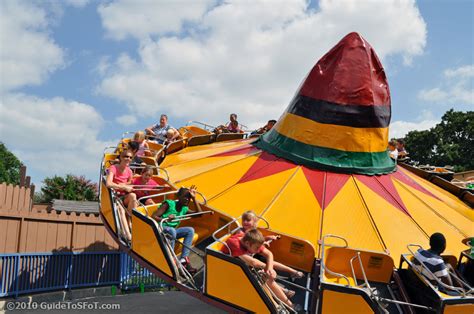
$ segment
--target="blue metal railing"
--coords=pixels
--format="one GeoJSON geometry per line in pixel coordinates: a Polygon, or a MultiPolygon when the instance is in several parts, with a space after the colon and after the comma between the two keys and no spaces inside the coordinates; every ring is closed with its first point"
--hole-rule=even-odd
{"type": "Polygon", "coordinates": [[[166,286],[163,280],[156,276],[147,269],[138,264],[138,262],[134,260],[129,256],[125,254],[121,254],[121,271],[120,282],[121,288],[125,290],[130,289],[141,287],[145,287],[149,288],[166,286]]]}
{"type": "Polygon", "coordinates": [[[159,287],[164,286],[164,282],[139,264],[124,253],[118,252],[85,252],[81,253],[71,252],[62,252],[60,253],[31,253],[0,254],[0,297],[13,296],[55,290],[114,285],[119,285],[123,289],[138,287],[159,287]]]}

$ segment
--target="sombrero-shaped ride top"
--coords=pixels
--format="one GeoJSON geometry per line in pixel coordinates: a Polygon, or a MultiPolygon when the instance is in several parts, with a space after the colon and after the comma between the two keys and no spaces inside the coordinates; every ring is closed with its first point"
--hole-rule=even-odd
{"type": "Polygon", "coordinates": [[[268,221],[273,230],[309,241],[317,251],[322,235],[335,234],[346,238],[353,247],[376,251],[388,251],[395,258],[406,252],[406,245],[414,242],[428,247],[429,234],[442,231],[448,241],[447,253],[457,255],[466,248],[460,240],[472,235],[474,211],[455,196],[406,170],[395,166],[386,152],[388,127],[390,116],[390,95],[383,69],[370,45],[358,34],[350,33],[316,64],[302,85],[289,107],[272,130],[257,140],[253,139],[222,142],[186,148],[165,158],[161,166],[167,170],[171,181],[178,186],[196,185],[208,201],[207,205],[236,218],[250,208],[268,221]]]}
{"type": "Polygon", "coordinates": [[[314,168],[349,173],[369,174],[369,175],[394,172],[395,164],[387,154],[388,130],[391,114],[390,93],[384,70],[374,50],[366,40],[356,33],[350,33],[317,62],[306,78],[285,112],[272,130],[262,137],[256,146],[280,157],[314,168]]]}

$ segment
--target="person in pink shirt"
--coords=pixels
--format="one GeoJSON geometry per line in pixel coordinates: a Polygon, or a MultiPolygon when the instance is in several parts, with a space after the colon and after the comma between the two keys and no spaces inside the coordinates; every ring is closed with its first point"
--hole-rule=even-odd
{"type": "MultiPolygon", "coordinates": [[[[134,154],[129,150],[123,150],[119,157],[119,163],[111,166],[108,169],[108,174],[106,180],[106,186],[115,190],[116,194],[122,199],[124,205],[127,206],[128,215],[131,215],[132,210],[137,204],[137,200],[136,195],[133,191],[133,186],[131,185],[133,177],[133,174],[129,166],[134,154]]],[[[122,225],[123,235],[127,241],[131,241],[131,223],[127,216],[127,214],[121,206],[119,206],[118,213],[122,225]]]]}
{"type": "Polygon", "coordinates": [[[230,121],[226,126],[228,132],[231,133],[243,133],[243,132],[240,128],[239,124],[237,120],[237,116],[235,113],[231,113],[233,114],[230,114],[230,121]]]}
{"type": "MultiPolygon", "coordinates": [[[[134,192],[136,195],[137,199],[146,196],[156,193],[159,187],[158,183],[152,179],[153,171],[153,166],[146,166],[142,173],[140,177],[133,179],[132,184],[135,188],[134,192]]],[[[145,200],[145,205],[150,205],[154,204],[153,198],[149,198],[145,200]]]]}

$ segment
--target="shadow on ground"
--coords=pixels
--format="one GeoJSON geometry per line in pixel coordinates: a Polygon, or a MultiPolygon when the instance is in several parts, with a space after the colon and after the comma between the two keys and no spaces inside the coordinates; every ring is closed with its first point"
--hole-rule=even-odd
{"type": "Polygon", "coordinates": [[[35,305],[38,309],[8,311],[5,307],[6,313],[44,313],[52,311],[59,313],[131,313],[135,314],[142,313],[178,313],[182,314],[189,313],[226,313],[221,310],[179,291],[164,291],[162,292],[150,292],[142,294],[136,293],[112,296],[107,296],[93,297],[68,301],[39,302],[35,305]]]}

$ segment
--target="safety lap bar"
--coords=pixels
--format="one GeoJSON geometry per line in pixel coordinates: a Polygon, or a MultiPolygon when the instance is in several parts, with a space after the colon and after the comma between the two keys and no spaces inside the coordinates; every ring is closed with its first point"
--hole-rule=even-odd
{"type": "MultiPolygon", "coordinates": [[[[171,191],[144,196],[138,199],[137,201],[138,201],[142,204],[144,204],[140,201],[147,199],[162,196],[168,195],[175,194],[179,191],[177,190],[175,191],[171,191]]],[[[207,200],[202,193],[201,193],[197,191],[195,192],[201,196],[203,200],[202,204],[205,205],[207,204],[207,200]]],[[[148,207],[151,207],[157,204],[152,204],[150,205],[144,205],[143,207],[147,213],[148,216],[148,207]]],[[[165,199],[166,201],[166,196],[165,199]]]]}
{"type": "Polygon", "coordinates": [[[326,246],[335,247],[347,248],[348,244],[346,239],[337,235],[327,234],[327,235],[323,236],[322,240],[320,241],[322,253],[321,254],[321,267],[320,278],[323,278],[324,272],[325,271],[334,276],[342,278],[346,280],[348,286],[350,286],[350,282],[346,275],[334,272],[327,268],[327,267],[324,260],[325,248],[326,244],[325,243],[326,238],[336,238],[344,241],[345,245],[344,246],[328,245],[326,246]]]}
{"type": "Polygon", "coordinates": [[[157,169],[158,175],[159,176],[161,171],[165,173],[166,175],[166,181],[169,181],[169,175],[166,169],[162,168],[158,166],[147,165],[135,164],[130,166],[128,166],[132,169],[144,169],[148,167],[155,169],[157,169]]]}
{"type": "Polygon", "coordinates": [[[371,295],[372,293],[372,291],[363,266],[360,255],[360,252],[356,252],[358,253],[350,260],[350,264],[353,277],[356,284],[358,286],[357,280],[354,268],[353,262],[356,258],[357,259],[359,260],[359,264],[361,269],[364,280],[364,283],[369,290],[371,295]]]}
{"type": "Polygon", "coordinates": [[[160,226],[163,230],[163,223],[166,222],[178,222],[191,219],[192,217],[207,214],[211,214],[214,212],[212,211],[203,211],[201,212],[197,212],[184,215],[177,217],[176,217],[172,220],[168,219],[170,218],[165,218],[160,221],[160,226]]]}

